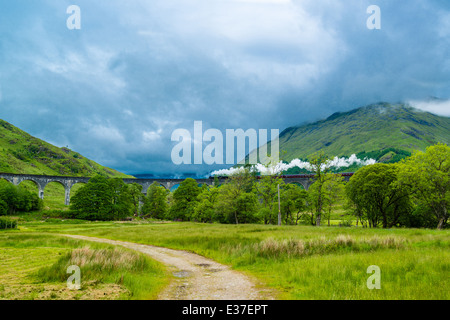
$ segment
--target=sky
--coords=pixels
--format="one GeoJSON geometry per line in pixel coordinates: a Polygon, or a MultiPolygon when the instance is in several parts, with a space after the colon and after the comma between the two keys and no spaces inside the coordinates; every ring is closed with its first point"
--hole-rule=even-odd
{"type": "Polygon", "coordinates": [[[225,134],[226,129],[277,129],[281,132],[287,127],[322,119],[338,111],[342,112],[380,101],[395,103],[404,101],[424,110],[450,117],[450,2],[433,0],[388,1],[342,0],[128,0],[66,1],[44,0],[6,0],[0,2],[0,118],[39,138],[61,147],[66,146],[101,164],[129,174],[151,173],[158,176],[195,174],[199,175],[230,166],[174,164],[170,154],[176,143],[171,138],[176,128],[194,132],[194,121],[202,121],[203,130],[216,129],[225,134]],[[380,29],[369,29],[366,24],[373,12],[366,12],[371,4],[380,7],[380,29]],[[67,21],[73,14],[66,9],[73,4],[80,8],[80,29],[68,29],[67,21]]]}

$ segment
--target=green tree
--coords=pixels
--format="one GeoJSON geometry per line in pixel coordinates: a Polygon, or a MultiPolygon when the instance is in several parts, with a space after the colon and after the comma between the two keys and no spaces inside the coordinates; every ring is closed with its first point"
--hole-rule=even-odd
{"type": "Polygon", "coordinates": [[[327,173],[331,170],[327,164],[330,159],[325,155],[323,151],[320,151],[315,153],[308,157],[312,168],[313,173],[315,174],[314,181],[313,185],[308,189],[311,190],[310,195],[310,199],[311,207],[314,208],[315,212],[316,221],[315,222],[317,226],[320,226],[323,212],[324,210],[324,192],[323,188],[325,183],[330,177],[327,173]]]}
{"type": "Polygon", "coordinates": [[[237,212],[238,222],[245,224],[250,223],[254,223],[258,222],[257,211],[258,213],[258,199],[255,193],[250,192],[246,192],[239,195],[235,202],[235,212],[237,212]]]}
{"type": "Polygon", "coordinates": [[[133,209],[133,199],[130,191],[130,187],[120,178],[113,178],[107,180],[108,184],[109,184],[113,191],[113,198],[112,200],[113,204],[112,209],[113,207],[112,215],[117,219],[121,219],[126,217],[132,215],[133,209]]]}
{"type": "Polygon", "coordinates": [[[254,190],[256,194],[262,201],[262,206],[268,210],[264,211],[271,214],[265,214],[263,218],[264,220],[264,224],[277,224],[278,205],[277,207],[278,199],[278,185],[282,189],[285,185],[284,181],[277,175],[266,175],[257,180],[254,184],[254,190]]]}
{"type": "Polygon", "coordinates": [[[173,203],[169,211],[169,217],[174,220],[189,221],[195,212],[195,207],[198,201],[198,196],[200,193],[200,188],[196,180],[191,178],[186,178],[180,185],[173,193],[173,203]]]}
{"type": "Polygon", "coordinates": [[[425,152],[418,152],[401,163],[399,173],[399,185],[408,187],[418,201],[420,206],[430,208],[430,210],[421,210],[425,212],[433,213],[437,220],[437,229],[443,229],[447,222],[449,217],[450,193],[450,147],[444,144],[438,144],[433,146],[428,147],[425,152]]]}
{"type": "Polygon", "coordinates": [[[159,185],[159,184],[155,182],[149,187],[147,195],[144,199],[144,204],[141,211],[143,216],[146,218],[163,219],[165,218],[169,207],[168,202],[167,195],[168,197],[168,191],[164,187],[159,185]]]}
{"type": "Polygon", "coordinates": [[[1,199],[0,200],[0,216],[7,215],[8,213],[8,206],[6,202],[1,199]]]}
{"type": "Polygon", "coordinates": [[[7,214],[12,215],[18,212],[26,212],[40,210],[43,205],[42,201],[37,194],[31,192],[20,186],[16,186],[6,181],[0,181],[0,199],[6,206],[7,214]]]}
{"type": "Polygon", "coordinates": [[[90,220],[112,220],[111,214],[113,211],[113,197],[114,199],[113,190],[104,176],[97,176],[90,179],[88,183],[79,189],[71,199],[71,209],[77,211],[78,211],[78,217],[90,220]]]}
{"type": "Polygon", "coordinates": [[[71,200],[71,209],[78,212],[77,217],[82,219],[93,220],[116,220],[121,219],[131,214],[132,210],[132,201],[126,184],[120,179],[108,179],[99,175],[98,176],[91,178],[87,184],[80,188],[71,200]]]}
{"type": "Polygon", "coordinates": [[[257,197],[253,192],[253,188],[255,177],[254,173],[247,167],[243,167],[242,169],[230,176],[227,182],[219,188],[219,193],[215,207],[216,214],[219,220],[225,223],[233,223],[237,224],[242,223],[249,223],[249,221],[256,221],[258,208],[257,197]],[[247,205],[244,200],[250,201],[247,205]]]}
{"type": "Polygon", "coordinates": [[[376,227],[381,223],[383,228],[389,228],[396,225],[400,222],[402,216],[410,213],[411,206],[408,189],[397,184],[397,178],[399,166],[395,164],[384,164],[378,163],[361,168],[351,177],[349,182],[346,187],[346,194],[356,207],[356,211],[361,216],[358,218],[367,220],[369,227],[376,227]]]}
{"type": "Polygon", "coordinates": [[[326,178],[323,186],[324,198],[324,207],[326,215],[328,222],[328,227],[330,224],[331,214],[334,208],[338,203],[342,201],[345,196],[345,187],[344,178],[341,174],[336,174],[328,173],[329,177],[326,178]]]}
{"type": "Polygon", "coordinates": [[[285,184],[281,191],[281,211],[284,218],[285,224],[293,224],[297,225],[299,221],[304,213],[306,209],[307,192],[301,187],[295,184],[285,184]]]}
{"type": "Polygon", "coordinates": [[[198,202],[195,208],[194,216],[194,220],[198,222],[208,222],[212,223],[215,218],[215,206],[217,198],[219,194],[219,188],[215,186],[208,187],[204,185],[201,192],[198,197],[198,202]]]}
{"type": "Polygon", "coordinates": [[[139,214],[139,210],[141,201],[144,201],[144,196],[142,192],[143,187],[142,186],[142,185],[135,183],[131,183],[133,184],[128,184],[128,192],[131,198],[132,205],[134,214],[134,216],[138,216],[139,214]]]}

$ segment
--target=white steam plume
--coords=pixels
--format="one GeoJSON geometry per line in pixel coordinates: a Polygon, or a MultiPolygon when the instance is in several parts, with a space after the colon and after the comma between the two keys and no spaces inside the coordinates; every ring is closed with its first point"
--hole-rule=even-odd
{"type": "MultiPolygon", "coordinates": [[[[275,165],[267,167],[261,164],[254,165],[252,169],[259,172],[263,175],[274,174],[278,174],[289,169],[297,167],[301,169],[305,169],[309,171],[313,171],[313,166],[309,162],[305,162],[299,159],[294,159],[288,164],[280,162],[275,165]]],[[[322,169],[327,168],[339,168],[348,167],[354,164],[365,166],[368,165],[375,164],[377,160],[371,159],[366,159],[362,160],[357,158],[355,153],[348,158],[340,158],[336,157],[324,164],[322,169]]],[[[211,175],[224,176],[228,176],[239,172],[244,170],[243,166],[238,168],[233,168],[227,169],[217,170],[211,173],[211,175]]]]}

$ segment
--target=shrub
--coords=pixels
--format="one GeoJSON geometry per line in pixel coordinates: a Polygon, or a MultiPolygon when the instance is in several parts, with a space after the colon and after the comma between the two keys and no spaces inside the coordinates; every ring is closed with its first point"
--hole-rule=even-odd
{"type": "Polygon", "coordinates": [[[353,223],[353,219],[352,216],[345,216],[340,222],[340,226],[345,227],[351,227],[353,223]]]}
{"type": "Polygon", "coordinates": [[[0,217],[0,229],[13,229],[17,228],[17,221],[6,217],[0,217]]]}

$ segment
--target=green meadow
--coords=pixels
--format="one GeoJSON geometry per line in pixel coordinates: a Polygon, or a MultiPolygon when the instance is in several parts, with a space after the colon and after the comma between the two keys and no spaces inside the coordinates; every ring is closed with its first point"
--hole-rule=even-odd
{"type": "MultiPolygon", "coordinates": [[[[76,255],[93,256],[87,251],[74,251],[87,246],[93,250],[107,248],[114,250],[111,246],[101,245],[62,238],[56,234],[77,234],[160,246],[191,251],[213,259],[256,278],[264,285],[273,291],[276,299],[336,299],[340,300],[405,299],[449,299],[450,243],[450,230],[409,229],[367,229],[352,227],[273,226],[267,225],[229,225],[190,223],[114,222],[91,222],[47,220],[47,222],[35,221],[21,223],[19,230],[0,232],[0,250],[11,258],[24,253],[19,250],[29,250],[38,257],[45,253],[47,261],[31,258],[15,262],[15,269],[27,275],[27,279],[36,283],[59,283],[67,277],[64,269],[76,255]],[[367,272],[368,266],[379,266],[381,273],[381,289],[368,289],[367,280],[373,274],[367,272]]],[[[164,271],[164,267],[146,257],[145,269],[140,262],[130,266],[119,265],[106,276],[99,265],[94,263],[86,267],[92,281],[122,285],[129,293],[123,293],[116,298],[139,299],[154,298],[171,276],[164,271]]],[[[113,256],[120,260],[120,253],[108,252],[113,256]]]]}
{"type": "Polygon", "coordinates": [[[104,244],[76,240],[49,234],[26,233],[14,231],[1,231],[0,236],[0,300],[50,300],[54,299],[63,300],[68,299],[72,300],[87,299],[91,300],[116,299],[155,299],[160,290],[167,284],[168,279],[164,266],[137,252],[104,244]],[[81,290],[68,290],[67,285],[67,280],[71,274],[67,274],[67,268],[72,265],[80,266],[82,277],[81,290]]]}

